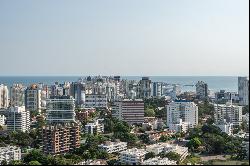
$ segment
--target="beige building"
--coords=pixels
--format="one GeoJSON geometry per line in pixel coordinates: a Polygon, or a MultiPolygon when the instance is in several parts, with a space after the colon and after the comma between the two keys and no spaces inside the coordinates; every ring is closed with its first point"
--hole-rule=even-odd
{"type": "Polygon", "coordinates": [[[25,104],[25,87],[21,84],[13,84],[13,85],[10,90],[10,98],[11,106],[24,106],[25,104]]]}

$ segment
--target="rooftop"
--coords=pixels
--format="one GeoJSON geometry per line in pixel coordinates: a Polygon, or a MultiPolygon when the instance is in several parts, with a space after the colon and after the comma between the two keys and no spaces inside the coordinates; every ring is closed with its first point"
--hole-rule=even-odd
{"type": "Polygon", "coordinates": [[[147,151],[143,149],[131,148],[133,149],[128,149],[124,151],[121,152],[121,154],[125,154],[132,155],[142,156],[146,154],[147,152],[147,151]]]}

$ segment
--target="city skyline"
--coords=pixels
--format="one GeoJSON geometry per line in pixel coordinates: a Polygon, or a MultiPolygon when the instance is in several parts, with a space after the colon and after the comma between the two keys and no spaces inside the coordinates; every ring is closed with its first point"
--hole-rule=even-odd
{"type": "Polygon", "coordinates": [[[2,62],[0,69],[0,76],[62,76],[93,75],[170,76],[248,76],[249,62],[249,0],[216,0],[168,1],[160,0],[156,1],[144,0],[133,1],[129,0],[125,1],[108,0],[104,1],[32,1],[28,0],[18,1],[0,1],[0,55],[2,62]]]}

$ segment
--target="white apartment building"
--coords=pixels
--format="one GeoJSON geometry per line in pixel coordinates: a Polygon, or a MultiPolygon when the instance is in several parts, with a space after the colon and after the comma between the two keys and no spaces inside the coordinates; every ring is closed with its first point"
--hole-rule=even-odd
{"type": "Polygon", "coordinates": [[[223,122],[225,123],[216,124],[216,126],[220,128],[222,132],[224,132],[228,134],[228,135],[232,135],[233,133],[233,124],[231,123],[223,122]]]}
{"type": "Polygon", "coordinates": [[[155,144],[149,145],[146,147],[146,149],[148,152],[152,152],[156,155],[157,155],[164,151],[164,149],[165,149],[169,147],[173,147],[168,143],[159,143],[155,144]]]}
{"type": "Polygon", "coordinates": [[[10,90],[10,100],[11,106],[24,106],[25,104],[25,87],[21,84],[13,84],[13,85],[10,90]]]}
{"type": "Polygon", "coordinates": [[[102,123],[103,119],[98,119],[93,123],[89,123],[85,125],[85,133],[91,134],[98,133],[104,133],[104,124],[102,123]]]}
{"type": "Polygon", "coordinates": [[[5,125],[6,117],[4,115],[0,115],[0,126],[1,126],[5,125]]]}
{"type": "Polygon", "coordinates": [[[202,99],[206,99],[208,96],[208,86],[205,82],[201,81],[198,81],[197,85],[196,83],[196,92],[197,98],[202,99]]]}
{"type": "Polygon", "coordinates": [[[142,165],[177,165],[176,162],[177,161],[169,160],[168,158],[154,157],[156,158],[151,158],[142,162],[142,165]]]}
{"type": "Polygon", "coordinates": [[[21,160],[21,149],[19,147],[13,146],[9,146],[5,147],[0,147],[0,163],[4,160],[8,161],[6,162],[8,163],[13,160],[21,160]]]}
{"type": "Polygon", "coordinates": [[[133,149],[129,149],[121,152],[120,155],[120,162],[123,163],[127,164],[128,165],[138,165],[142,163],[144,161],[145,155],[148,152],[143,149],[131,148],[133,149]]]}
{"type": "Polygon", "coordinates": [[[86,94],[85,97],[85,107],[88,108],[94,107],[95,108],[107,108],[108,101],[107,99],[107,95],[105,94],[86,94]]]}
{"type": "Polygon", "coordinates": [[[190,125],[189,126],[189,122],[183,122],[182,119],[178,119],[177,122],[178,123],[173,123],[169,124],[169,130],[171,130],[177,132],[187,132],[188,129],[190,125]]]}
{"type": "Polygon", "coordinates": [[[193,102],[188,101],[184,100],[176,100],[173,102],[169,103],[169,105],[167,105],[167,125],[168,127],[172,125],[170,124],[179,124],[179,119],[182,119],[182,123],[183,122],[189,123],[189,128],[192,128],[198,125],[198,106],[193,102]]]}
{"type": "Polygon", "coordinates": [[[242,105],[249,105],[249,77],[238,77],[238,88],[239,100],[239,104],[242,105]]]}
{"type": "Polygon", "coordinates": [[[41,107],[42,109],[41,103],[42,105],[41,95],[41,91],[36,84],[34,84],[32,85],[25,90],[25,106],[27,110],[32,111],[36,111],[41,112],[41,107]]]}
{"type": "Polygon", "coordinates": [[[214,104],[214,113],[215,123],[218,124],[224,122],[224,118],[228,123],[232,123],[237,126],[241,124],[242,120],[242,106],[232,105],[232,103],[227,103],[225,104],[214,104]]]}
{"type": "Polygon", "coordinates": [[[112,116],[124,121],[125,121],[131,125],[136,123],[137,124],[142,124],[144,121],[144,101],[141,99],[134,99],[136,100],[129,99],[125,99],[119,102],[115,102],[113,106],[112,107],[112,116]]]}
{"type": "Polygon", "coordinates": [[[9,105],[9,94],[8,87],[3,84],[0,84],[0,109],[3,108],[7,108],[9,105]]]}
{"type": "Polygon", "coordinates": [[[27,110],[25,110],[25,106],[18,107],[16,106],[14,107],[10,107],[8,112],[7,121],[7,130],[12,131],[20,131],[25,132],[30,130],[30,112],[27,110]]]}
{"type": "Polygon", "coordinates": [[[146,147],[146,149],[148,152],[152,152],[156,154],[157,155],[161,153],[162,152],[168,153],[169,152],[173,152],[178,153],[181,157],[180,159],[181,161],[185,159],[188,154],[188,148],[186,147],[179,146],[175,144],[163,143],[159,143],[151,145],[150,145],[146,147]]]}
{"type": "Polygon", "coordinates": [[[61,122],[65,123],[70,122],[75,122],[75,115],[76,117],[75,108],[75,99],[71,96],[51,96],[51,98],[46,100],[47,104],[46,117],[46,121],[50,123],[56,123],[61,122]]]}
{"type": "Polygon", "coordinates": [[[119,142],[121,141],[113,142],[108,141],[103,144],[99,145],[98,144],[99,149],[100,149],[107,152],[108,153],[113,153],[122,151],[127,150],[127,142],[119,142]]]}

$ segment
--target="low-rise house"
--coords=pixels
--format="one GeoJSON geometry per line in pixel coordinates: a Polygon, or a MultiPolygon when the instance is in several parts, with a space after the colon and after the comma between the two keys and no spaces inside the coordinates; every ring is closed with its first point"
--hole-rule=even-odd
{"type": "Polygon", "coordinates": [[[174,152],[180,155],[181,158],[180,159],[181,161],[185,159],[188,154],[188,148],[186,147],[179,146],[175,144],[163,143],[158,143],[156,144],[150,145],[146,147],[146,150],[149,152],[153,152],[157,155],[161,153],[162,152],[168,153],[170,152],[174,152]]]}
{"type": "Polygon", "coordinates": [[[108,141],[103,144],[99,145],[98,144],[99,149],[100,149],[107,152],[108,153],[113,153],[123,151],[127,149],[127,142],[122,142],[119,140],[118,140],[115,142],[108,141]]]}
{"type": "Polygon", "coordinates": [[[75,165],[107,165],[107,162],[104,160],[100,160],[102,159],[98,160],[89,160],[81,162],[75,165]]]}
{"type": "Polygon", "coordinates": [[[169,129],[174,132],[187,132],[187,131],[189,127],[189,123],[187,122],[183,122],[183,120],[182,119],[178,119],[176,123],[173,123],[169,124],[169,129]]]}
{"type": "Polygon", "coordinates": [[[149,133],[148,132],[150,141],[155,142],[153,141],[158,141],[159,140],[161,136],[170,136],[174,134],[174,133],[166,131],[162,132],[157,132],[149,133]]]}
{"type": "Polygon", "coordinates": [[[176,162],[177,161],[169,160],[168,158],[154,157],[156,158],[151,158],[142,162],[142,165],[177,165],[176,162]]]}
{"type": "Polygon", "coordinates": [[[146,150],[142,149],[132,148],[134,149],[129,149],[125,151],[122,151],[120,154],[120,162],[125,164],[132,165],[138,165],[142,163],[144,161],[145,155],[147,152],[146,150]]]}
{"type": "Polygon", "coordinates": [[[160,129],[162,128],[164,124],[162,119],[161,118],[149,117],[145,117],[144,119],[144,123],[142,123],[142,128],[145,130],[147,130],[150,126],[151,130],[155,130],[160,129]]]}

